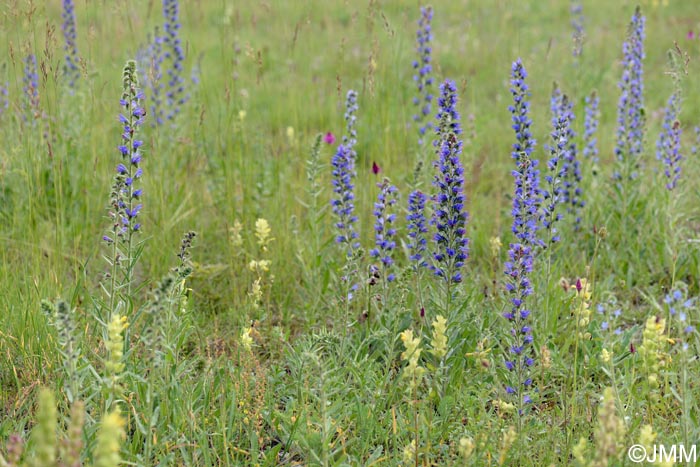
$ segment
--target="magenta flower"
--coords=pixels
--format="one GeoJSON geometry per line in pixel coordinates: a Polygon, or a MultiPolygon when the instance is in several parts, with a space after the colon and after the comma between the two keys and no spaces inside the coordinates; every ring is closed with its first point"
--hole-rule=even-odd
{"type": "Polygon", "coordinates": [[[332,145],[335,141],[336,138],[335,137],[332,132],[327,132],[324,137],[324,142],[329,145],[332,145]]]}
{"type": "Polygon", "coordinates": [[[689,30],[687,34],[687,39],[692,40],[694,39],[695,35],[693,30],[689,30]]]}
{"type": "Polygon", "coordinates": [[[372,170],[373,174],[377,175],[381,170],[380,166],[375,162],[373,162],[372,165],[372,170]]]}

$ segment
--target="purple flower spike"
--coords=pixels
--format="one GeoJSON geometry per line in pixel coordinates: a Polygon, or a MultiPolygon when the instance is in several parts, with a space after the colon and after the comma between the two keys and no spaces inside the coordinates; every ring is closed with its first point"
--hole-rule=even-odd
{"type": "Polygon", "coordinates": [[[432,49],[430,44],[432,40],[431,25],[433,14],[432,7],[421,7],[421,17],[418,23],[418,30],[416,34],[417,42],[416,50],[420,59],[413,62],[413,67],[416,73],[413,78],[416,83],[418,92],[418,96],[414,98],[413,102],[420,110],[412,117],[418,126],[419,138],[419,144],[422,145],[423,141],[422,137],[429,130],[433,128],[432,124],[427,117],[431,114],[433,97],[431,90],[433,84],[431,58],[432,49]]]}
{"type": "MultiPolygon", "coordinates": [[[[516,162],[516,167],[513,173],[515,184],[512,209],[514,241],[509,247],[508,260],[505,264],[506,290],[510,298],[511,305],[504,315],[510,324],[510,354],[506,368],[514,371],[505,392],[516,395],[520,406],[525,397],[530,397],[525,393],[531,381],[528,377],[529,367],[533,365],[532,352],[533,338],[528,320],[531,311],[527,309],[527,299],[534,292],[529,278],[533,265],[533,249],[543,244],[537,237],[538,222],[540,214],[541,194],[539,187],[539,172],[536,168],[537,162],[530,158],[535,144],[530,132],[531,121],[529,117],[529,96],[528,87],[524,80],[528,75],[519,58],[512,66],[510,85],[514,103],[508,108],[511,113],[516,140],[512,155],[516,162]]],[[[557,118],[557,128],[566,135],[566,118],[557,118]]],[[[557,166],[550,159],[550,166],[557,166]]]]}
{"type": "Polygon", "coordinates": [[[436,133],[438,139],[434,142],[438,158],[434,165],[438,171],[433,183],[437,190],[434,200],[434,208],[431,223],[436,229],[433,239],[435,244],[432,268],[436,276],[445,280],[448,284],[461,282],[462,278],[460,271],[468,256],[468,239],[465,231],[468,216],[465,210],[464,181],[464,172],[460,159],[462,148],[460,116],[456,108],[457,100],[457,90],[454,82],[447,80],[440,86],[439,110],[437,114],[438,125],[436,133]]]}
{"type": "Polygon", "coordinates": [[[103,237],[106,243],[112,243],[116,240],[129,242],[132,234],[140,230],[141,226],[136,220],[142,208],[142,204],[134,202],[142,196],[142,189],[134,186],[137,180],[142,176],[143,170],[139,165],[142,160],[141,147],[143,143],[135,138],[143,119],[141,103],[142,95],[139,90],[135,62],[129,61],[125,67],[123,77],[124,89],[120,102],[122,109],[120,120],[123,126],[122,131],[122,141],[126,143],[117,147],[122,161],[118,164],[111,195],[110,210],[110,216],[113,222],[109,235],[103,237]]]}

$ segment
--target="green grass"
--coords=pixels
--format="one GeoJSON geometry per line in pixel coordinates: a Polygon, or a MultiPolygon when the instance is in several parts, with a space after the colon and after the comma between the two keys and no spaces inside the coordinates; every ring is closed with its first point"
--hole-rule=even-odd
{"type": "MultiPolygon", "coordinates": [[[[597,447],[618,417],[625,429],[603,465],[627,465],[626,448],[638,442],[643,425],[652,425],[659,444],[692,444],[698,439],[697,332],[683,334],[684,325],[700,323],[698,300],[688,310],[685,324],[670,315],[663,296],[679,287],[687,299],[698,296],[700,221],[697,155],[690,154],[700,102],[699,40],[685,37],[700,28],[693,2],[670,1],[668,6],[641,5],[647,20],[645,75],[646,144],[640,180],[625,208],[612,182],[621,50],[634,2],[584,1],[586,35],[581,58],[573,59],[569,2],[487,0],[434,2],[433,69],[437,84],[447,77],[457,82],[466,141],[464,153],[470,256],[451,301],[430,272],[417,277],[407,263],[404,213],[420,150],[412,118],[414,41],[420,3],[401,1],[181,2],[182,37],[186,53],[185,74],[199,62],[200,79],[175,126],[144,127],[143,228],[128,293],[120,289],[128,322],[119,390],[106,388],[107,322],[116,311],[105,305],[107,206],[119,154],[121,71],[161,20],[160,1],[77,2],[78,48],[85,65],[76,94],[69,94],[62,79],[61,1],[44,2],[8,2],[0,7],[1,84],[9,82],[9,108],[0,115],[0,434],[0,460],[10,458],[4,446],[14,432],[27,440],[44,411],[35,409],[40,387],[52,389],[58,409],[59,437],[65,437],[71,404],[62,337],[41,310],[42,299],[68,301],[76,327],[73,336],[81,352],[76,371],[86,411],[81,459],[87,465],[109,465],[99,454],[109,436],[119,440],[121,459],[135,465],[523,465],[571,465],[578,440],[588,439],[587,458],[599,462],[597,447]],[[500,316],[508,305],[503,267],[511,240],[512,170],[509,71],[518,56],[528,69],[536,157],[544,173],[550,129],[549,98],[555,80],[574,102],[576,132],[583,134],[583,99],[595,89],[600,96],[599,163],[581,159],[585,207],[580,231],[562,221],[562,242],[553,250],[550,275],[539,257],[533,270],[534,402],[522,417],[507,407],[505,358],[508,323],[500,316]],[[360,287],[348,307],[341,298],[344,257],[335,244],[330,161],[336,147],[321,143],[318,161],[309,162],[316,134],[331,131],[339,141],[344,132],[344,100],[349,88],[359,91],[356,209],[364,256],[358,260],[360,287]],[[679,187],[668,194],[655,149],[667,98],[674,89],[666,56],[675,43],[691,58],[682,82],[683,172],[679,187]],[[368,285],[376,185],[385,175],[400,189],[396,280],[385,290],[368,285]],[[42,120],[33,127],[21,118],[23,57],[31,51],[39,59],[42,120]],[[182,234],[196,230],[189,276],[168,289],[165,309],[153,313],[159,283],[177,264],[182,234]],[[401,333],[408,328],[421,337],[423,380],[411,390],[401,333]],[[436,315],[447,317],[448,354],[442,360],[430,352],[436,315]],[[589,321],[579,322],[584,307],[571,288],[579,277],[592,283],[589,321]],[[257,274],[248,264],[259,259],[270,260],[258,304],[250,296],[257,274]],[[654,345],[644,326],[651,315],[672,321],[654,345]],[[122,412],[125,436],[99,426],[115,406],[122,412]],[[274,238],[263,252],[255,236],[255,222],[266,218],[274,238]],[[605,387],[614,388],[616,413],[598,409],[605,387]],[[461,439],[473,439],[474,451],[467,461],[458,454],[461,439]],[[308,168],[316,169],[319,192],[309,187],[308,168]],[[241,244],[231,241],[231,227],[241,223],[241,244]],[[503,246],[493,254],[490,240],[499,236],[503,246]],[[646,360],[638,350],[658,346],[646,360]],[[419,453],[404,458],[414,440],[419,453]],[[614,355],[608,363],[601,358],[603,348],[614,355]],[[648,382],[658,372],[658,387],[648,382]]],[[[423,191],[431,193],[433,150],[424,149],[423,191]]]]}

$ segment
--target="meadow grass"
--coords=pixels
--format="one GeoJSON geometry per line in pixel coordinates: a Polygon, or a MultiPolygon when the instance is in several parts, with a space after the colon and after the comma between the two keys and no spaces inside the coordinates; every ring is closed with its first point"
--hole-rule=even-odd
{"type": "MultiPolygon", "coordinates": [[[[136,59],[163,20],[160,1],[75,2],[79,77],[71,88],[63,70],[62,12],[66,2],[4,2],[0,17],[0,86],[8,88],[8,108],[0,108],[0,446],[0,465],[522,465],[628,465],[627,448],[634,444],[693,445],[699,437],[697,376],[700,245],[699,192],[695,126],[700,124],[698,66],[700,19],[692,1],[641,2],[646,22],[644,89],[646,130],[637,179],[614,181],[617,116],[623,45],[635,2],[583,1],[584,35],[581,55],[573,57],[571,2],[490,0],[433,2],[432,34],[433,124],[441,82],[454,80],[463,131],[460,135],[469,257],[454,284],[411,262],[406,217],[411,190],[435,195],[433,133],[422,146],[413,120],[415,37],[421,4],[403,1],[165,1],[179,6],[187,99],[173,122],[153,125],[151,70],[137,63],[138,87],[144,89],[146,114],[139,130],[143,196],[133,241],[104,244],[116,218],[108,218],[124,122],[119,121],[123,63],[136,59]],[[519,57],[527,70],[534,151],[542,176],[546,175],[551,129],[550,99],[554,81],[573,103],[585,206],[578,226],[561,205],[560,241],[545,250],[533,244],[532,294],[527,297],[533,363],[516,376],[531,402],[509,393],[513,373],[504,364],[520,330],[502,316],[511,308],[504,269],[516,238],[512,232],[513,184],[510,65],[519,57]],[[358,92],[356,157],[352,157],[355,226],[360,246],[351,257],[338,245],[332,176],[345,128],[347,91],[358,92]],[[664,107],[677,85],[681,91],[682,171],[677,187],[670,191],[654,146],[663,127],[664,107]],[[398,188],[398,202],[381,215],[396,214],[396,245],[375,255],[375,207],[385,177],[398,188]],[[597,161],[582,157],[585,97],[595,91],[600,98],[597,161]],[[36,110],[24,103],[25,56],[36,56],[39,100],[36,110]],[[384,253],[394,255],[390,268],[371,267],[384,253]]],[[[440,134],[451,152],[456,148],[450,132],[440,134]]],[[[429,226],[427,256],[436,251],[429,226]]]]}

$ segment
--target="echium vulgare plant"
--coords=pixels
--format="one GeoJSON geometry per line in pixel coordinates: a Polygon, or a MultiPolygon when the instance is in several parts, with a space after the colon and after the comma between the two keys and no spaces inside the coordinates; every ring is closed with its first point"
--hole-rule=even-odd
{"type": "MultiPolygon", "coordinates": [[[[573,121],[576,119],[573,111],[573,102],[564,95],[560,93],[552,110],[555,117],[561,121],[567,122],[563,131],[564,138],[566,141],[563,154],[562,162],[563,173],[562,202],[567,206],[567,212],[574,218],[574,227],[578,230],[581,220],[581,212],[585,204],[581,185],[582,177],[576,142],[576,134],[573,128],[573,121]]],[[[562,142],[561,134],[558,142],[562,142]]]]}
{"type": "Polygon", "coordinates": [[[681,169],[680,164],[683,159],[681,152],[681,139],[682,129],[679,120],[681,109],[682,100],[681,89],[681,66],[672,51],[669,55],[669,59],[672,69],[671,73],[674,81],[674,90],[668,100],[664,110],[663,127],[656,144],[656,155],[657,159],[662,161],[664,166],[664,174],[667,180],[666,187],[670,191],[675,188],[680,177],[681,169]]]}
{"type": "Polygon", "coordinates": [[[618,125],[616,137],[615,154],[617,158],[616,179],[627,180],[637,178],[637,170],[639,166],[639,160],[643,150],[644,130],[645,123],[644,108],[643,62],[644,58],[645,20],[641,13],[641,9],[637,7],[630,23],[627,38],[623,44],[622,75],[619,86],[621,92],[617,112],[617,121],[618,125]]]}
{"type": "Polygon", "coordinates": [[[36,57],[32,54],[28,54],[24,59],[23,82],[23,91],[24,95],[23,106],[23,119],[28,122],[34,125],[36,121],[42,117],[42,113],[40,108],[39,79],[36,57]]]}
{"type": "Polygon", "coordinates": [[[413,78],[417,86],[418,94],[413,101],[414,105],[418,108],[418,112],[412,117],[418,126],[419,138],[419,145],[423,145],[423,138],[427,131],[432,129],[432,123],[429,119],[431,112],[433,96],[431,92],[433,81],[432,73],[431,56],[432,50],[431,43],[432,39],[431,24],[433,13],[432,7],[429,6],[425,7],[421,7],[421,17],[418,23],[418,29],[416,34],[418,59],[413,62],[413,67],[416,73],[413,78]]]}
{"type": "Polygon", "coordinates": [[[140,48],[137,54],[136,59],[139,69],[142,73],[142,85],[149,93],[151,120],[151,125],[155,126],[164,124],[165,118],[163,104],[164,85],[162,68],[164,59],[163,48],[163,39],[160,34],[160,30],[157,26],[152,38],[150,36],[146,46],[140,48]]]}
{"type": "Polygon", "coordinates": [[[355,148],[357,141],[357,135],[356,124],[357,120],[356,113],[359,108],[357,101],[358,96],[357,92],[353,90],[349,90],[346,96],[346,102],[345,106],[346,110],[344,116],[346,123],[346,134],[343,134],[342,143],[347,149],[354,165],[357,155],[355,148]]]}
{"type": "Polygon", "coordinates": [[[395,275],[392,271],[394,263],[393,257],[393,253],[396,247],[396,229],[394,225],[396,218],[394,211],[397,201],[398,189],[385,178],[382,183],[377,184],[380,189],[377,200],[374,205],[374,209],[373,213],[375,218],[374,232],[375,236],[375,247],[368,252],[372,258],[378,259],[380,263],[380,273],[384,289],[384,296],[387,297],[387,287],[388,283],[394,281],[395,275]]]}
{"type": "Polygon", "coordinates": [[[336,226],[338,233],[335,241],[343,247],[348,258],[352,257],[360,245],[358,240],[359,236],[354,227],[358,217],[354,214],[354,181],[356,177],[355,162],[356,156],[355,147],[357,134],[355,130],[357,105],[357,93],[351,89],[347,94],[345,118],[347,126],[347,134],[343,136],[342,142],[338,147],[331,161],[333,191],[335,195],[331,202],[332,210],[336,217],[336,226]]]}
{"type": "Polygon", "coordinates": [[[187,102],[189,96],[186,94],[185,83],[183,76],[183,68],[185,56],[179,32],[181,26],[179,18],[179,0],[163,0],[164,34],[162,39],[164,47],[164,58],[168,66],[167,70],[166,97],[167,110],[165,116],[168,121],[172,121],[180,111],[181,106],[187,102]]]}
{"type": "Polygon", "coordinates": [[[551,99],[552,125],[551,142],[545,146],[549,150],[550,158],[547,163],[548,172],[544,179],[546,183],[541,192],[543,201],[541,223],[546,236],[544,242],[547,248],[558,242],[560,238],[556,224],[562,216],[558,208],[564,201],[564,181],[566,177],[566,167],[563,160],[566,156],[569,144],[569,131],[571,123],[571,114],[565,111],[570,106],[568,97],[562,93],[559,87],[555,85],[551,99]]]}
{"type": "Polygon", "coordinates": [[[598,162],[598,147],[596,134],[598,129],[599,119],[599,97],[594,90],[590,95],[585,98],[584,134],[583,137],[584,143],[583,154],[584,158],[589,159],[593,162],[598,162]]]}
{"type": "Polygon", "coordinates": [[[506,290],[510,298],[510,307],[503,315],[509,322],[512,328],[508,335],[508,346],[505,366],[510,376],[505,388],[506,392],[515,397],[519,415],[523,415],[523,407],[532,401],[528,391],[532,383],[530,369],[534,363],[532,346],[533,340],[528,299],[534,292],[529,276],[532,272],[534,247],[539,244],[537,237],[537,219],[540,201],[539,174],[536,168],[536,162],[530,158],[535,143],[530,132],[531,121],[529,117],[528,87],[524,81],[527,75],[520,59],[513,63],[510,81],[514,104],[510,106],[516,138],[512,155],[516,162],[516,168],[513,172],[515,184],[512,208],[514,241],[510,244],[509,259],[505,264],[506,290]]]}
{"type": "Polygon", "coordinates": [[[415,190],[408,195],[408,213],[406,217],[409,241],[407,246],[410,254],[409,258],[415,270],[416,269],[429,266],[426,259],[427,243],[427,237],[426,235],[428,231],[425,211],[427,196],[419,190],[415,190]]]}
{"type": "Polygon", "coordinates": [[[354,187],[354,180],[356,176],[355,164],[356,154],[354,147],[356,143],[356,118],[355,114],[358,109],[356,92],[351,90],[347,93],[345,119],[347,126],[347,134],[343,136],[342,142],[338,147],[331,161],[333,196],[331,202],[332,211],[335,217],[335,226],[337,231],[336,242],[341,248],[345,256],[344,270],[341,279],[343,293],[341,298],[346,308],[346,318],[349,311],[349,304],[358,285],[355,279],[357,272],[357,262],[360,248],[359,235],[355,228],[356,219],[354,202],[355,198],[354,187]]]}
{"type": "Polygon", "coordinates": [[[570,12],[571,16],[572,36],[573,45],[572,54],[574,58],[578,58],[582,53],[583,43],[585,35],[584,26],[584,17],[582,4],[580,0],[571,0],[570,12]]]}
{"type": "Polygon", "coordinates": [[[65,54],[64,75],[68,81],[68,85],[71,89],[75,87],[80,74],[78,51],[76,42],[77,38],[75,12],[75,8],[73,0],[63,0],[62,22],[62,30],[65,42],[64,46],[65,54]]]}
{"type": "Polygon", "coordinates": [[[465,229],[468,217],[465,207],[464,182],[464,172],[460,159],[462,148],[460,116],[457,110],[457,91],[454,81],[446,80],[440,87],[440,96],[438,100],[439,109],[436,117],[438,121],[436,132],[437,139],[434,143],[436,150],[437,159],[434,164],[437,170],[433,184],[437,191],[434,198],[434,205],[431,223],[436,229],[433,239],[435,244],[431,269],[446,284],[446,305],[448,309],[451,299],[451,285],[462,282],[461,270],[468,256],[468,240],[465,229]]]}
{"type": "Polygon", "coordinates": [[[110,321],[112,315],[117,312],[117,306],[125,306],[129,301],[134,264],[137,258],[135,240],[134,236],[140,231],[141,225],[137,220],[142,207],[141,201],[142,191],[138,186],[142,173],[141,162],[143,141],[137,138],[138,130],[143,124],[146,113],[143,106],[144,95],[138,86],[135,61],[128,61],[123,72],[123,92],[120,102],[122,109],[118,119],[122,125],[121,144],[117,147],[122,160],[118,165],[110,196],[109,217],[111,221],[110,229],[103,239],[112,250],[107,259],[110,266],[110,285],[105,288],[108,298],[108,317],[105,322],[110,321]]]}

